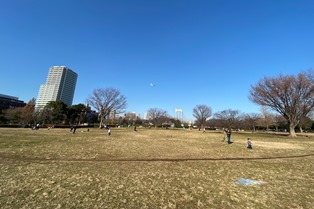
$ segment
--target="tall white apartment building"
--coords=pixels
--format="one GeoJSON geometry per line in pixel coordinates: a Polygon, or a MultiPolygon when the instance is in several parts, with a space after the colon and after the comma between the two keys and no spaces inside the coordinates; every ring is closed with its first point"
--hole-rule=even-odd
{"type": "Polygon", "coordinates": [[[49,69],[49,72],[46,83],[41,85],[40,88],[36,102],[36,104],[35,108],[38,109],[43,109],[46,104],[51,101],[55,101],[59,100],[61,101],[68,106],[72,105],[75,90],[78,74],[73,71],[65,66],[54,66],[49,69]]]}

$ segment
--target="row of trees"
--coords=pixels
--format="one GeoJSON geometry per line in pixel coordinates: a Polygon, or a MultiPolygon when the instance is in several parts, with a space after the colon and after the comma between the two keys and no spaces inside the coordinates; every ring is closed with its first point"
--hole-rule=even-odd
{"type": "MultiPolygon", "coordinates": [[[[194,124],[189,124],[186,122],[180,121],[170,116],[167,111],[157,108],[151,108],[147,111],[148,113],[149,120],[144,120],[140,118],[133,113],[128,113],[115,117],[104,117],[102,125],[126,126],[130,125],[155,126],[163,126],[167,127],[170,123],[176,127],[180,127],[183,123],[185,127],[190,126],[196,126],[200,128],[209,128],[214,129],[219,128],[242,129],[254,131],[257,129],[270,130],[276,130],[276,131],[288,129],[287,122],[285,118],[278,114],[274,114],[265,107],[261,108],[261,113],[243,113],[238,110],[228,109],[212,114],[211,108],[205,105],[198,105],[193,109],[193,113],[196,120],[194,124]]],[[[1,123],[11,123],[23,126],[33,125],[38,122],[48,125],[51,124],[81,124],[86,123],[90,124],[97,123],[101,121],[99,114],[82,104],[74,105],[70,107],[66,107],[62,102],[58,101],[48,103],[42,111],[34,112],[35,101],[33,98],[25,107],[6,110],[0,119],[1,119],[1,123]]],[[[314,123],[310,118],[306,117],[300,123],[298,127],[301,132],[304,128],[305,130],[314,129],[314,123]]]]}
{"type": "MultiPolygon", "coordinates": [[[[314,108],[314,75],[313,70],[307,70],[296,75],[280,75],[277,77],[265,77],[256,84],[251,86],[249,100],[261,106],[261,113],[244,114],[237,110],[228,109],[214,114],[209,106],[203,104],[196,106],[193,110],[193,115],[196,120],[196,124],[203,129],[205,126],[235,128],[239,129],[248,128],[254,131],[257,126],[261,126],[263,120],[267,130],[270,126],[274,126],[277,130],[281,126],[287,129],[292,137],[296,136],[295,129],[308,128],[312,121],[310,118],[314,108]]],[[[42,111],[35,111],[35,99],[33,99],[23,108],[10,109],[0,113],[0,122],[13,122],[23,124],[34,124],[37,120],[46,123],[55,123],[76,124],[98,122],[100,127],[109,122],[116,124],[142,124],[148,121],[143,121],[138,118],[130,120],[130,114],[125,114],[123,118],[120,114],[124,113],[127,106],[126,98],[121,94],[119,90],[112,88],[106,88],[102,89],[95,89],[92,94],[87,100],[88,104],[95,109],[97,113],[92,111],[82,104],[75,105],[68,107],[60,101],[52,102],[48,103],[42,111]],[[120,116],[116,118],[109,118],[111,114],[120,116]]],[[[150,119],[148,122],[157,126],[163,123],[170,121],[177,124],[182,122],[171,118],[166,111],[158,108],[151,108],[147,111],[150,119]]]]}
{"type": "Polygon", "coordinates": [[[7,123],[13,124],[17,124],[21,126],[31,126],[37,123],[48,124],[75,124],[90,123],[97,122],[97,114],[91,111],[83,104],[79,104],[68,107],[61,101],[52,101],[47,104],[44,109],[39,111],[35,111],[35,99],[33,98],[23,107],[7,109],[0,112],[0,123],[4,124],[7,123]]]}
{"type": "MultiPolygon", "coordinates": [[[[264,107],[266,107],[279,114],[279,118],[281,117],[285,119],[288,125],[289,134],[292,138],[296,136],[295,129],[297,126],[302,127],[302,122],[309,118],[314,109],[314,70],[309,70],[300,73],[297,75],[280,75],[277,77],[264,77],[263,79],[259,80],[257,84],[251,86],[249,98],[252,102],[264,107]]],[[[211,116],[210,108],[204,105],[200,105],[193,109],[193,115],[203,125],[207,118],[211,116]]],[[[224,115],[229,114],[230,116],[228,120],[229,126],[234,122],[234,118],[237,113],[236,111],[223,111],[215,115],[219,118],[224,118],[224,115]]]]}

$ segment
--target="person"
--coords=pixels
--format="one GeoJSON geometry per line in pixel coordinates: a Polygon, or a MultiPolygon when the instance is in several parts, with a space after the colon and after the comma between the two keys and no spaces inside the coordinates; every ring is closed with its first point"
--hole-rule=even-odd
{"type": "Polygon", "coordinates": [[[108,136],[112,135],[111,134],[110,128],[108,128],[108,136]]]}
{"type": "Polygon", "coordinates": [[[231,141],[231,132],[229,128],[226,133],[226,135],[228,140],[228,144],[229,144],[233,143],[231,141]]]}
{"type": "Polygon", "coordinates": [[[137,131],[137,128],[135,124],[134,129],[134,131],[137,131]]]}
{"type": "Polygon", "coordinates": [[[250,138],[248,138],[247,144],[247,148],[250,149],[252,149],[252,143],[250,138]]]}
{"type": "Polygon", "coordinates": [[[34,130],[39,130],[40,126],[39,122],[38,124],[37,122],[36,127],[34,127],[34,130]]]}
{"type": "Polygon", "coordinates": [[[72,133],[75,134],[77,126],[76,128],[76,124],[75,126],[74,124],[72,133]]]}

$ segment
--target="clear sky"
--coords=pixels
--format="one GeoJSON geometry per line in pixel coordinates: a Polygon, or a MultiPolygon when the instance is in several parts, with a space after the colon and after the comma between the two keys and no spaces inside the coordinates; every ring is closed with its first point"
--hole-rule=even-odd
{"type": "Polygon", "coordinates": [[[0,0],[0,94],[15,96],[26,102],[37,97],[40,85],[45,83],[50,66],[64,65],[78,73],[78,79],[73,104],[86,103],[86,99],[90,96],[94,89],[112,87],[118,89],[127,99],[128,105],[127,112],[135,112],[142,115],[150,108],[158,108],[166,110],[173,117],[175,108],[182,108],[185,120],[193,120],[192,109],[199,104],[205,104],[212,108],[213,113],[228,109],[239,110],[244,113],[259,112],[260,108],[248,100],[250,86],[265,76],[276,76],[280,74],[296,74],[304,70],[313,68],[314,58],[314,1],[307,0],[164,0],[0,0]],[[156,86],[150,86],[151,82],[156,86]]]}

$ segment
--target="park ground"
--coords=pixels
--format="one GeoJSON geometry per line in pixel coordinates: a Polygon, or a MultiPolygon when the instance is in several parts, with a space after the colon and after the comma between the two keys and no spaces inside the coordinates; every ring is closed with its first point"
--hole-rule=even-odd
{"type": "Polygon", "coordinates": [[[81,128],[76,130],[75,134],[71,133],[69,129],[41,129],[40,130],[0,128],[0,202],[1,208],[114,208],[231,208],[314,208],[314,134],[302,134],[295,138],[289,138],[286,134],[241,132],[232,134],[232,144],[228,144],[223,138],[223,134],[218,131],[208,131],[204,133],[198,130],[176,129],[141,129],[136,130],[124,128],[111,128],[111,137],[107,136],[106,130],[81,128]],[[234,183],[241,178],[246,178],[266,182],[264,185],[239,185],[234,183]],[[248,137],[252,138],[253,150],[246,149],[246,142],[248,137]]]}

